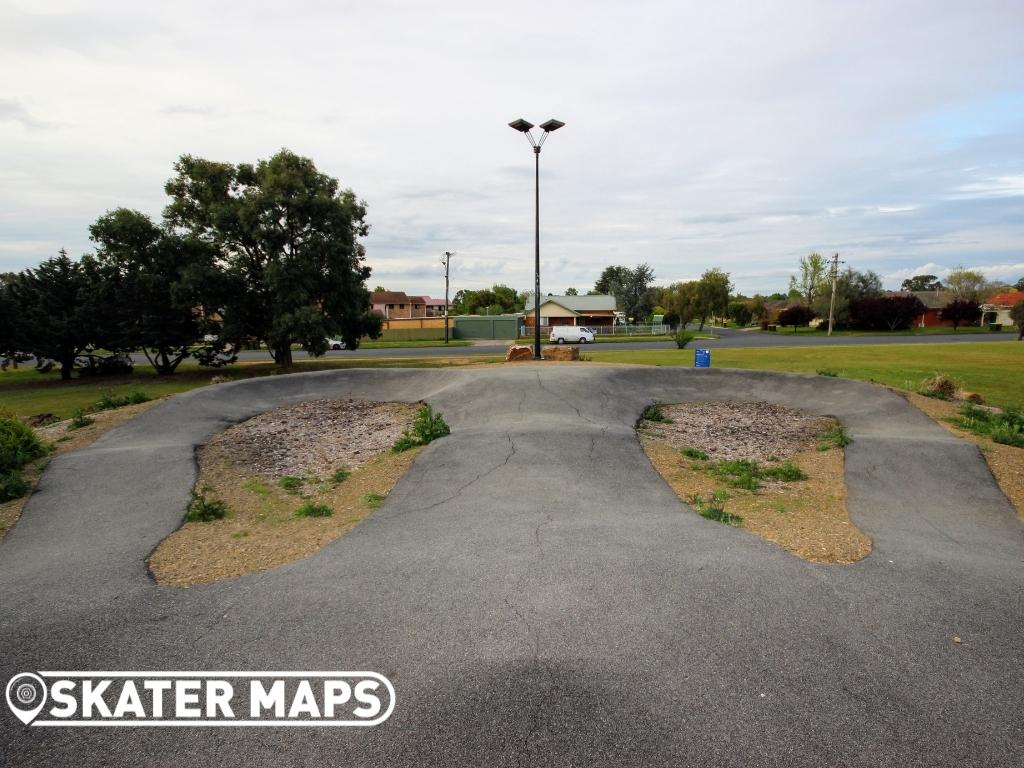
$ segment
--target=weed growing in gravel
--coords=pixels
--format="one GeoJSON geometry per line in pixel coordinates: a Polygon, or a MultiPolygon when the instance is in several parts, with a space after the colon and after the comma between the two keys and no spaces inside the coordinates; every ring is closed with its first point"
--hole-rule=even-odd
{"type": "Polygon", "coordinates": [[[243,488],[261,496],[266,496],[270,493],[270,489],[262,483],[256,480],[250,480],[241,484],[243,488]]]}
{"type": "Polygon", "coordinates": [[[841,424],[833,424],[826,429],[819,438],[818,451],[826,451],[835,448],[842,448],[850,444],[852,441],[841,424]]]}
{"type": "Polygon", "coordinates": [[[699,495],[692,496],[687,500],[701,516],[733,527],[739,527],[742,523],[742,517],[725,511],[724,504],[728,497],[728,493],[723,489],[719,489],[706,499],[699,495]]]}
{"type": "Polygon", "coordinates": [[[656,402],[647,406],[642,413],[641,418],[643,420],[660,423],[673,423],[673,420],[665,414],[661,403],[656,402]]]}
{"type": "Polygon", "coordinates": [[[299,517],[328,517],[333,515],[333,509],[327,505],[310,501],[303,504],[296,510],[295,515],[299,517]]]}
{"type": "Polygon", "coordinates": [[[369,493],[362,498],[365,504],[372,509],[380,507],[384,500],[384,497],[376,493],[369,493]]]}
{"type": "Polygon", "coordinates": [[[787,482],[799,481],[806,480],[809,476],[789,460],[778,465],[770,467],[766,467],[760,470],[760,477],[775,479],[787,482]]]}
{"type": "Polygon", "coordinates": [[[970,404],[966,404],[960,408],[960,416],[949,420],[952,424],[977,434],[990,437],[994,442],[1017,447],[1024,447],[1024,410],[1008,408],[1001,412],[993,411],[970,404]]]}
{"type": "Polygon", "coordinates": [[[331,477],[331,481],[336,484],[343,482],[349,478],[352,473],[347,468],[343,467],[336,470],[331,477]]]}
{"type": "Polygon", "coordinates": [[[440,412],[434,413],[430,405],[423,405],[417,414],[410,430],[406,430],[396,441],[392,448],[393,453],[398,453],[428,444],[434,440],[450,434],[450,428],[444,420],[440,412]]]}
{"type": "Polygon", "coordinates": [[[227,516],[228,510],[227,505],[221,501],[207,498],[205,494],[209,490],[204,488],[203,492],[192,491],[190,502],[187,509],[186,520],[190,522],[210,522],[222,519],[227,516]]]}
{"type": "Polygon", "coordinates": [[[681,453],[684,457],[695,460],[706,461],[709,459],[709,454],[701,449],[692,447],[685,447],[681,449],[681,453]]]}
{"type": "Polygon", "coordinates": [[[757,462],[747,459],[733,459],[720,461],[711,466],[710,470],[712,474],[733,487],[751,491],[757,490],[760,486],[760,472],[757,462]]]}
{"type": "Polygon", "coordinates": [[[123,395],[118,395],[107,389],[95,404],[93,409],[97,411],[114,409],[130,405],[145,403],[152,399],[141,390],[133,390],[123,395]]]}
{"type": "Polygon", "coordinates": [[[95,420],[93,418],[86,415],[83,409],[77,409],[73,414],[68,427],[69,430],[76,430],[93,424],[95,420]]]}
{"type": "Polygon", "coordinates": [[[287,475],[280,478],[277,483],[280,488],[290,493],[296,493],[303,487],[303,479],[295,476],[287,475]]]}

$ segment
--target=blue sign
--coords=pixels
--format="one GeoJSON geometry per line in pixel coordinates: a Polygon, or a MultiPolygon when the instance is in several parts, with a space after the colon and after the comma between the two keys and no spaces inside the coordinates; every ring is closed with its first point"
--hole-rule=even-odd
{"type": "Polygon", "coordinates": [[[708,349],[699,349],[695,349],[695,358],[694,367],[699,368],[711,368],[711,351],[708,349]]]}

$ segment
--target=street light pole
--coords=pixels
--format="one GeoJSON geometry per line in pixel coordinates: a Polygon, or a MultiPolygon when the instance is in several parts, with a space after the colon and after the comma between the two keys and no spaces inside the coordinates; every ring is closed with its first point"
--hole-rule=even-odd
{"type": "Polygon", "coordinates": [[[446,251],[444,257],[441,261],[445,268],[445,295],[444,318],[444,341],[446,345],[449,343],[449,275],[450,259],[455,253],[446,251]]]}
{"type": "Polygon", "coordinates": [[[539,225],[539,159],[541,148],[547,137],[551,133],[566,124],[556,119],[551,119],[538,126],[544,131],[539,140],[535,140],[531,132],[534,125],[521,118],[510,123],[510,127],[525,134],[534,151],[535,157],[535,285],[534,298],[535,302],[534,315],[535,324],[534,341],[534,359],[541,359],[540,304],[540,248],[539,225]]]}

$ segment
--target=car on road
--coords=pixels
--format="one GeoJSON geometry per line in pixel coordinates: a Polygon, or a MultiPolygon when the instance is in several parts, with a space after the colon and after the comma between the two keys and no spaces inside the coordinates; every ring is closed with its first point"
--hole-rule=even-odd
{"type": "Polygon", "coordinates": [[[346,345],[344,341],[329,338],[325,340],[330,350],[342,350],[346,349],[346,345]]]}
{"type": "Polygon", "coordinates": [[[551,330],[549,340],[557,344],[567,343],[578,343],[585,344],[594,342],[594,332],[587,327],[581,326],[554,326],[551,330]]]}

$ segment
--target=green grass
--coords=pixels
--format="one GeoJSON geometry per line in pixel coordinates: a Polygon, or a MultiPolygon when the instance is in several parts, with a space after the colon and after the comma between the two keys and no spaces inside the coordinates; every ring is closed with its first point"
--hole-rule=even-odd
{"type": "Polygon", "coordinates": [[[363,501],[369,508],[374,509],[378,508],[383,504],[384,496],[376,493],[370,493],[363,496],[363,501]]]}
{"type": "Polygon", "coordinates": [[[760,477],[780,480],[786,482],[791,482],[805,480],[808,478],[807,474],[797,466],[790,461],[782,462],[784,463],[769,467],[761,468],[759,472],[760,477]]]}
{"type": "Polygon", "coordinates": [[[436,439],[450,434],[450,429],[440,412],[434,413],[430,405],[423,405],[419,410],[410,429],[408,429],[397,439],[392,448],[392,453],[400,453],[429,443],[436,439]]]}
{"type": "Polygon", "coordinates": [[[299,517],[328,517],[333,515],[333,509],[329,506],[325,504],[310,501],[303,504],[295,511],[295,515],[299,517]]]}
{"type": "Polygon", "coordinates": [[[343,467],[336,470],[331,476],[331,481],[336,484],[343,482],[348,479],[352,472],[346,468],[343,467]]]}
{"type": "MultiPolygon", "coordinates": [[[[938,371],[961,380],[966,389],[981,394],[987,402],[999,405],[1024,407],[1024,343],[1008,341],[996,343],[918,344],[906,345],[896,344],[845,346],[777,347],[765,349],[714,349],[712,355],[713,367],[789,371],[813,374],[826,367],[842,377],[876,382],[915,392],[922,381],[938,371]]],[[[645,349],[596,351],[590,354],[595,361],[670,366],[693,367],[693,353],[688,350],[645,349]]]]}
{"type": "MultiPolygon", "coordinates": [[[[908,329],[895,331],[881,330],[868,331],[858,330],[834,330],[831,336],[915,336],[952,335],[987,334],[992,333],[987,327],[981,328],[976,326],[960,327],[955,333],[952,327],[936,326],[923,328],[913,327],[908,329]]],[[[805,326],[795,329],[791,326],[779,326],[777,330],[770,333],[794,335],[827,335],[827,331],[805,326]]],[[[1005,327],[1000,333],[1014,333],[1014,329],[1005,327]]]]}
{"type": "Polygon", "coordinates": [[[683,447],[680,452],[683,456],[692,460],[705,461],[709,460],[709,454],[702,449],[691,447],[683,447]]]}
{"type": "Polygon", "coordinates": [[[971,404],[966,404],[960,408],[960,416],[949,420],[955,425],[980,435],[991,437],[994,442],[1024,448],[1024,410],[1011,408],[999,414],[971,404]]]}
{"type": "Polygon", "coordinates": [[[284,490],[290,493],[298,492],[304,484],[303,478],[287,475],[282,477],[278,480],[277,485],[284,490]]]}
{"type": "Polygon", "coordinates": [[[818,448],[819,451],[825,451],[834,448],[843,448],[850,444],[852,440],[845,431],[844,427],[840,424],[834,424],[828,427],[819,439],[818,448]]]}
{"type": "MultiPolygon", "coordinates": [[[[84,412],[95,409],[96,403],[105,396],[124,397],[143,388],[146,395],[154,399],[208,385],[214,375],[234,380],[281,373],[271,361],[263,362],[245,362],[219,369],[201,369],[196,363],[183,363],[173,376],[158,376],[146,366],[140,366],[133,375],[95,379],[75,379],[65,382],[60,380],[59,373],[40,374],[31,366],[22,366],[15,370],[0,371],[0,408],[6,408],[23,417],[50,412],[60,419],[70,418],[76,410],[84,412]]],[[[502,357],[474,356],[470,360],[456,355],[419,358],[323,358],[316,360],[299,360],[290,372],[373,367],[396,368],[434,368],[500,361],[502,357]]]]}

